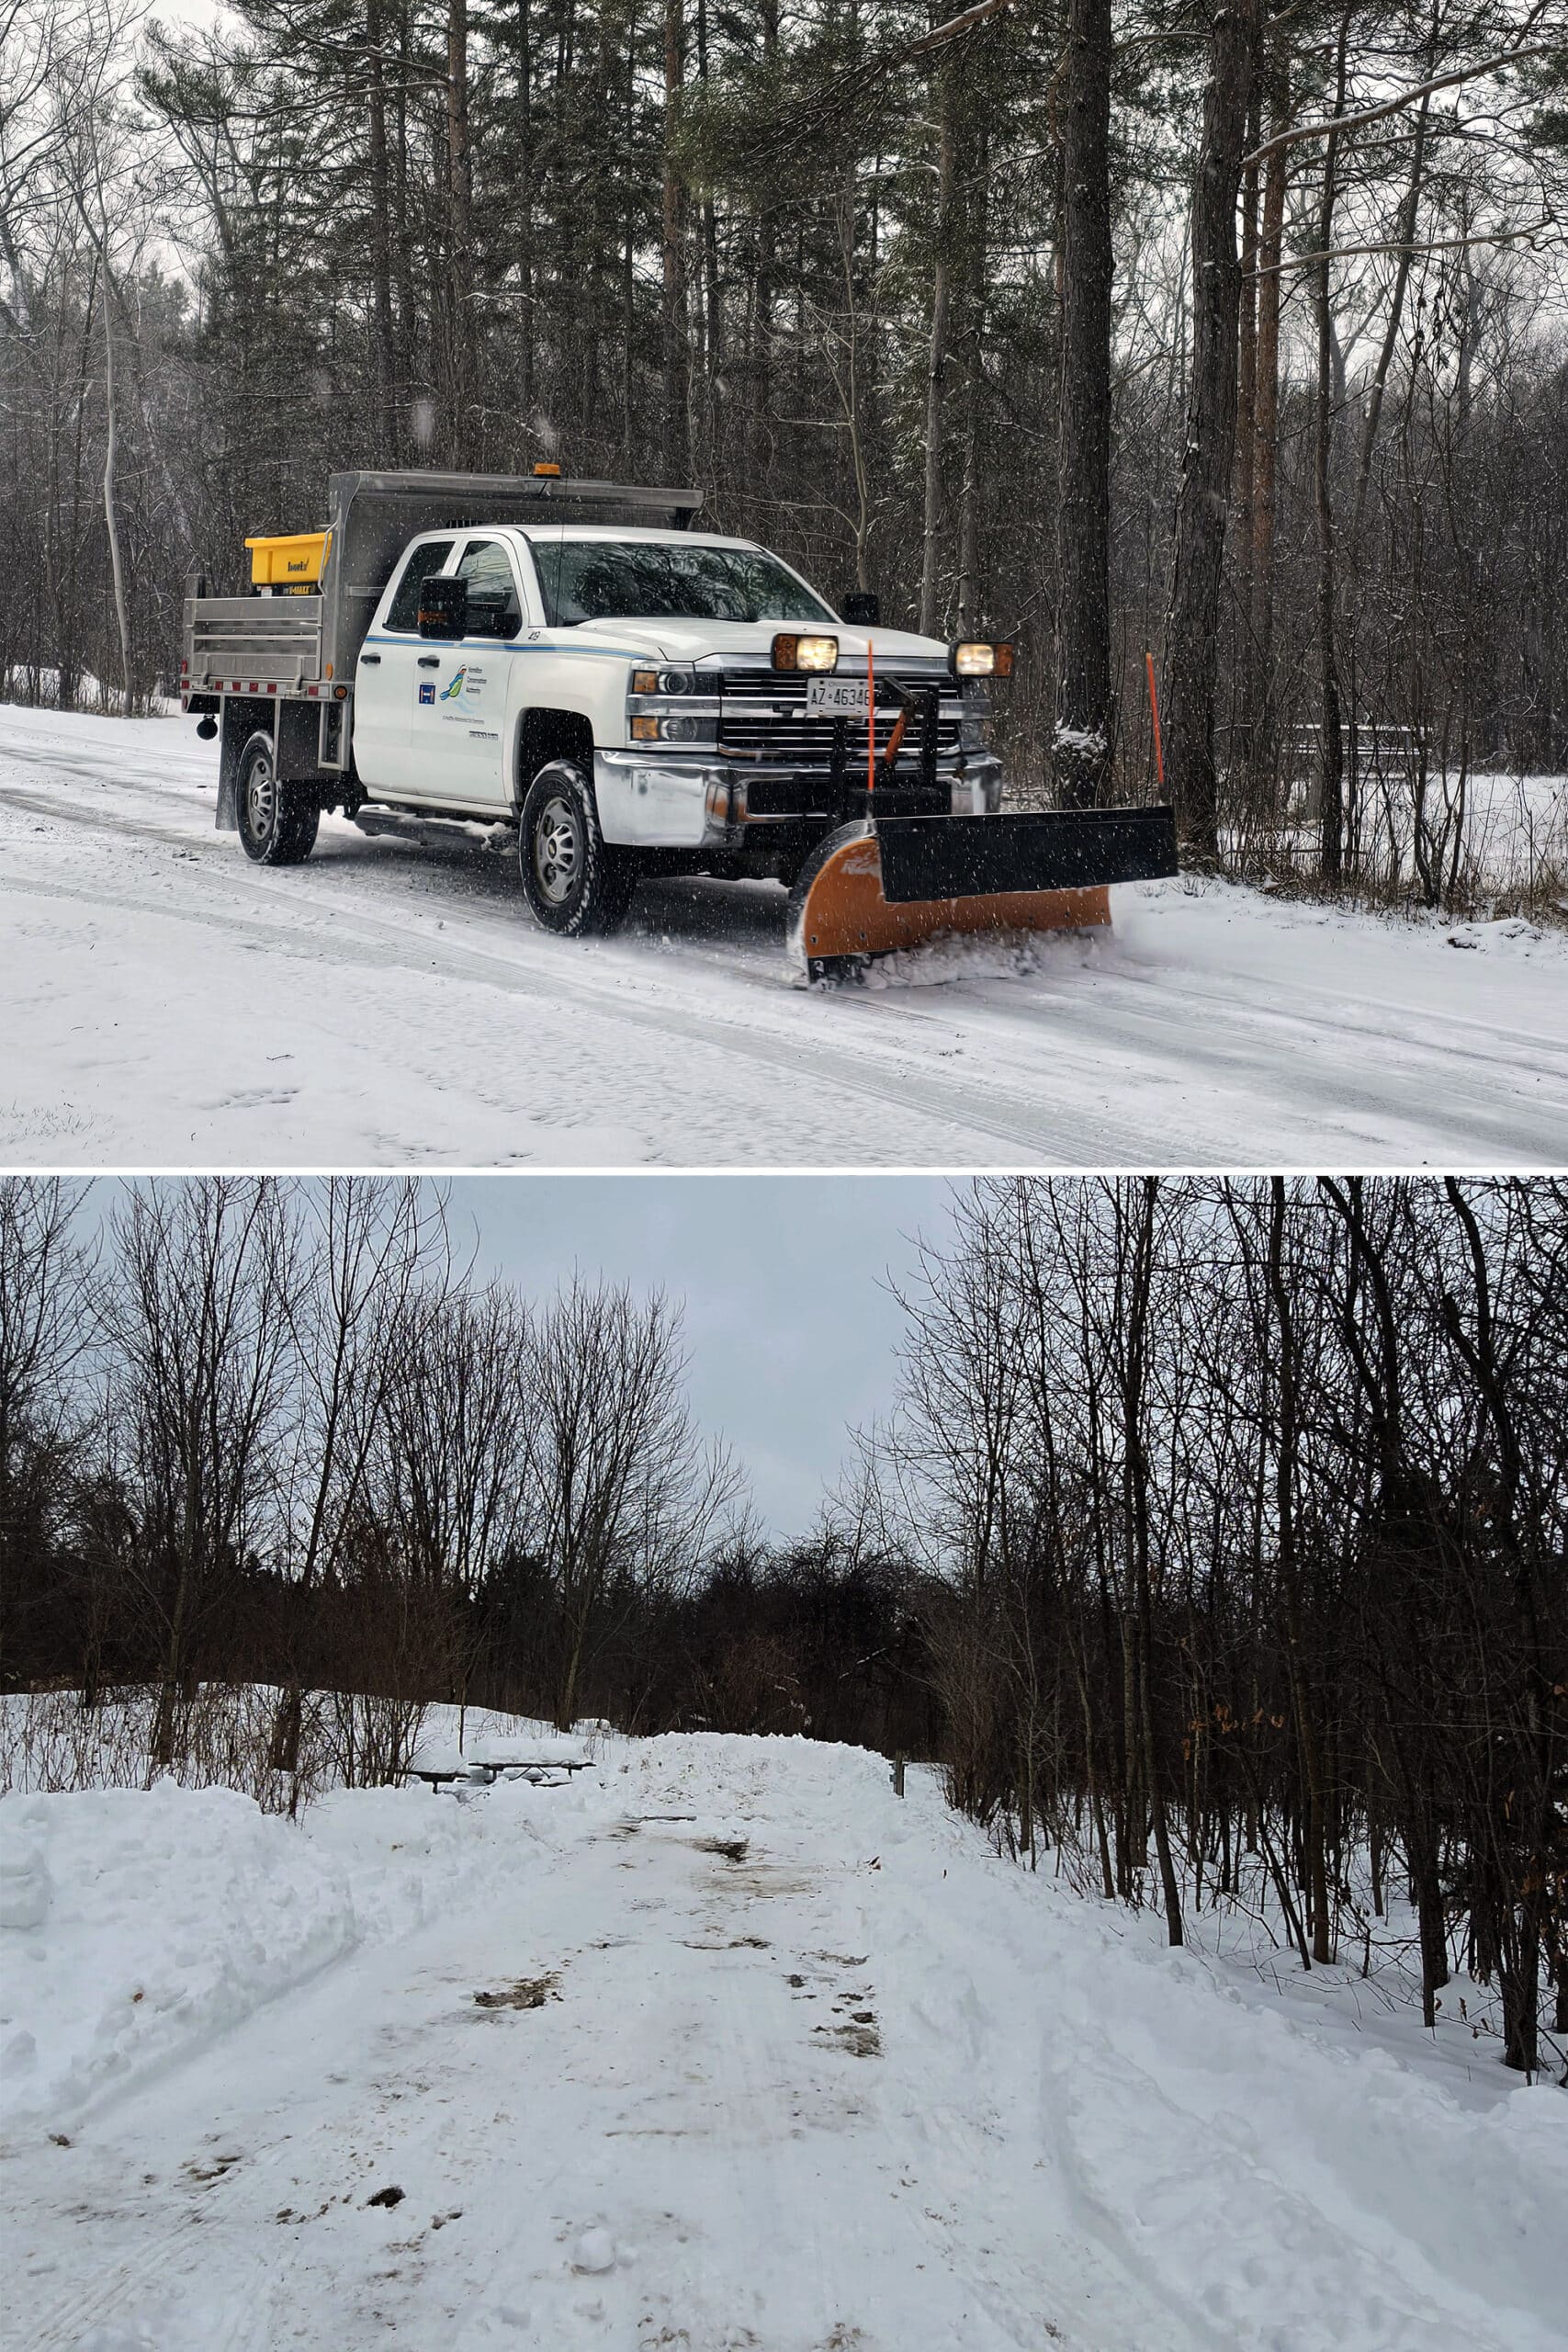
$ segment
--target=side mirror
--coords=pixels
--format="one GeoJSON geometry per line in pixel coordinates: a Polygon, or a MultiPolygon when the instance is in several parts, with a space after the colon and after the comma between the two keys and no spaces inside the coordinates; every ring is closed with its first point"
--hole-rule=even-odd
{"type": "Polygon", "coordinates": [[[874,592],[858,591],[847,594],[842,599],[840,616],[848,625],[871,628],[881,625],[880,596],[874,592]]]}
{"type": "Polygon", "coordinates": [[[468,633],[468,582],[463,579],[432,574],[421,581],[418,618],[421,638],[446,640],[459,639],[468,633]]]}

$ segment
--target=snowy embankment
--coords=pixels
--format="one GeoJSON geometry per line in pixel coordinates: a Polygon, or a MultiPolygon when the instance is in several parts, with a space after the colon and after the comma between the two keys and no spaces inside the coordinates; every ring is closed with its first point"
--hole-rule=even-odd
{"type": "Polygon", "coordinates": [[[225,1789],[185,1790],[167,1781],[148,1792],[88,1792],[7,1803],[1,1814],[0,1921],[6,1961],[0,1999],[0,2110],[8,2123],[31,2115],[60,2121],[233,2027],[262,2004],[350,1954],[366,1938],[383,1938],[422,1924],[429,1899],[449,1900],[480,1864],[476,1839],[450,1806],[411,1808],[397,1792],[359,1792],[322,1801],[301,1831],[225,1789]]]}
{"type": "MultiPolygon", "coordinates": [[[[197,1702],[208,1734],[174,1774],[147,1788],[151,1692],[117,1692],[85,1717],[72,1693],[0,1695],[0,2119],[67,2117],[230,2029],[255,2008],[368,1942],[400,1936],[423,1924],[429,1901],[448,1902],[483,1871],[487,1883],[531,1861],[534,1842],[488,1811],[470,1823],[458,1804],[409,1805],[407,1790],[333,1787],[330,1755],[316,1753],[299,1825],[285,1820],[290,1778],[265,1768],[277,1692],[261,1685],[213,1686],[197,1702]],[[214,1782],[237,1771],[253,1795],[214,1782]],[[64,1766],[77,1784],[62,1792],[54,1782],[64,1766]]],[[[470,1758],[558,1759],[586,1755],[590,1743],[523,1718],[470,1709],[461,1725],[470,1758]]],[[[417,1709],[420,1737],[410,1762],[440,1771],[462,1768],[458,1710],[442,1706],[417,1709]]],[[[331,1694],[307,1693],[306,1729],[319,1724],[331,1694]]]]}
{"type": "Polygon", "coordinates": [[[1001,1862],[920,1771],[897,1801],[880,1758],[800,1741],[672,1736],[603,1742],[596,1771],[570,1788],[339,1794],[294,1827],[209,1791],[4,1799],[0,1821],[19,1924],[4,1929],[6,2033],[30,2032],[38,2052],[0,2162],[11,2256],[6,2345],[167,2352],[281,2344],[604,2346],[769,2347],[769,2352],[988,2352],[1046,2342],[1128,2352],[1543,2352],[1561,2344],[1561,2218],[1568,2199],[1568,2099],[1480,2062],[1467,2072],[1414,2033],[1376,2039],[1271,1996],[1249,1972],[1159,1947],[1152,1925],[1001,1862]],[[163,2020],[138,2069],[91,2071],[153,2000],[163,2020]]]}
{"type": "Polygon", "coordinates": [[[0,1152],[17,1166],[967,1166],[1556,1165],[1568,1159],[1568,940],[1522,921],[1404,922],[1194,880],[1117,890],[1111,935],[940,946],[880,966],[872,988],[809,993],[788,985],[782,888],[672,880],[644,887],[620,939],[570,944],[540,933],[525,915],[513,862],[468,843],[420,847],[327,819],[316,854],[299,869],[257,870],[213,823],[217,755],[186,721],[127,721],[0,707],[0,1018],[9,1045],[0,1101],[0,1152]]]}

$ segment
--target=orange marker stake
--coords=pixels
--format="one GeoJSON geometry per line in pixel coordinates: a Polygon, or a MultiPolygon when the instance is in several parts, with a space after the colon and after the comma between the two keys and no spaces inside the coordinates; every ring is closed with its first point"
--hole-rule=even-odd
{"type": "Polygon", "coordinates": [[[874,658],[873,642],[868,636],[867,652],[868,669],[868,795],[874,792],[875,785],[874,697],[874,658]]]}
{"type": "Polygon", "coordinates": [[[1146,651],[1145,660],[1158,783],[1162,793],[1165,786],[1162,744],[1154,666],[1152,652],[1146,651]]]}

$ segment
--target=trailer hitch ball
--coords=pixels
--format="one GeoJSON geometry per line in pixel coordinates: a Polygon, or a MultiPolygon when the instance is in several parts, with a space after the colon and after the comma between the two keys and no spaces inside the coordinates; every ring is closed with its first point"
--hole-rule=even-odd
{"type": "Polygon", "coordinates": [[[204,741],[210,741],[218,734],[217,720],[209,714],[206,714],[198,719],[196,730],[198,738],[204,741]]]}

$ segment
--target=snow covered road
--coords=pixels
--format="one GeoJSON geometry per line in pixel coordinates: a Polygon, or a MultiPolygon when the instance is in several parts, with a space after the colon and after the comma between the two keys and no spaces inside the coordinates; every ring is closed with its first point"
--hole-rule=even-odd
{"type": "MultiPolygon", "coordinates": [[[[1277,1996],[1157,1946],[1144,1925],[1001,1864],[918,1773],[900,1805],[879,1758],[802,1742],[676,1738],[606,1744],[602,1779],[567,1791],[497,1790],[463,1804],[421,1792],[333,1800],[322,1833],[265,1824],[271,1840],[328,1838],[323,1868],[345,1870],[355,1826],[384,1871],[405,1847],[426,1878],[425,1924],[354,1944],[220,2034],[191,2018],[186,2051],[119,2089],[30,2108],[11,2123],[0,2165],[8,2253],[5,2346],[16,2352],[260,2352],[286,2345],[624,2352],[993,2352],[1052,2343],[1109,2352],[1534,2352],[1556,2346],[1557,2224],[1568,2182],[1562,2094],[1517,2085],[1491,2061],[1444,2068],[1414,2034],[1404,2052],[1287,2011],[1277,1996]]],[[[100,2050],[131,1998],[157,1999],[168,1954],[207,1933],[157,1883],[183,1807],[197,1861],[211,1798],[166,1789],[143,1799],[5,1800],[0,1824],[35,1840],[53,1894],[28,1928],[65,2006],[83,1995],[71,1905],[101,1882],[86,1859],[111,1822],[121,1984],[93,1978],[100,2050]],[[143,1851],[127,1808],[141,1804],[152,1825],[143,1851]]],[[[301,1945],[317,1913],[298,1861],[224,1893],[223,1934],[242,1954],[288,1887],[301,1945]]]]}
{"type": "Polygon", "coordinates": [[[1118,893],[1113,939],[931,952],[868,989],[807,994],[786,983],[782,890],[693,883],[644,887],[622,939],[568,946],[530,926],[510,861],[462,847],[416,848],[327,820],[318,853],[303,868],[263,873],[212,827],[216,758],[187,720],[126,722],[0,707],[0,1159],[16,1166],[629,1165],[762,1166],[1561,1165],[1568,1161],[1568,945],[1517,924],[1426,928],[1282,905],[1244,889],[1164,885],[1118,893]]]}

